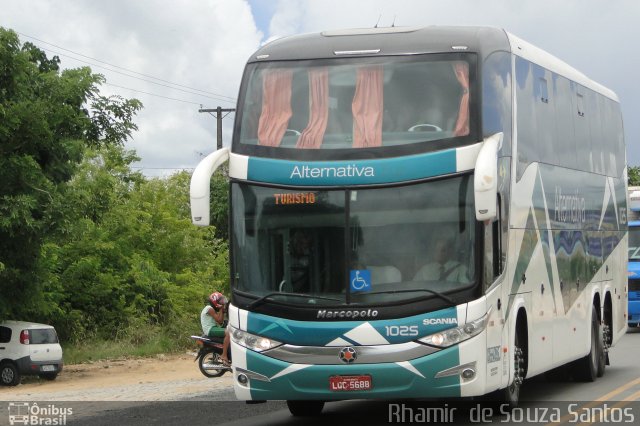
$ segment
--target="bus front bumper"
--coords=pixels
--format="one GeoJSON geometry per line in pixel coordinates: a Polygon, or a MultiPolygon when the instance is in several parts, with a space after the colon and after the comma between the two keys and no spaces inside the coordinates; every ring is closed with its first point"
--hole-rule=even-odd
{"type": "MultiPolygon", "coordinates": [[[[234,387],[239,400],[320,400],[414,398],[453,398],[461,396],[461,385],[477,380],[475,362],[461,365],[458,345],[424,357],[409,361],[369,364],[343,364],[320,365],[292,364],[255,352],[238,348],[244,353],[240,356],[246,360],[246,364],[241,367],[234,368],[234,387]],[[469,376],[473,370],[473,377],[463,378],[463,369],[469,376]],[[355,386],[345,386],[354,381],[355,386]]],[[[237,358],[234,351],[234,365],[237,358]]]]}

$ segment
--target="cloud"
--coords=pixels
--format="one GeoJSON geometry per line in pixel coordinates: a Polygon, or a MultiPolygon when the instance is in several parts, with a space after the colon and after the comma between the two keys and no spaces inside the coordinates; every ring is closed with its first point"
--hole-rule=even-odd
{"type": "MultiPolygon", "coordinates": [[[[177,90],[161,86],[166,83],[136,74],[139,78],[159,83],[155,84],[113,72],[126,72],[86,58],[76,57],[93,63],[93,70],[106,76],[111,86],[102,86],[105,94],[119,94],[140,99],[146,106],[136,119],[139,129],[128,146],[136,149],[144,167],[195,167],[202,154],[215,149],[215,121],[213,117],[196,112],[201,104],[206,107],[234,107],[240,81],[245,62],[264,40],[278,36],[340,28],[371,27],[379,20],[379,26],[389,26],[395,20],[396,26],[461,25],[486,25],[504,28],[566,61],[590,77],[615,91],[621,99],[630,164],[640,165],[640,147],[635,136],[640,132],[640,120],[634,119],[640,107],[640,85],[636,84],[639,61],[634,43],[640,36],[636,19],[640,14],[640,2],[629,0],[606,2],[598,0],[528,0],[524,1],[489,0],[479,1],[457,0],[440,1],[432,0],[361,0],[279,0],[266,6],[259,0],[184,0],[179,2],[164,0],[114,0],[101,2],[90,0],[2,0],[0,25],[102,61],[185,86],[177,90]],[[170,100],[141,92],[177,99],[170,100]]],[[[75,67],[88,65],[70,58],[70,53],[22,36],[22,41],[32,41],[48,50],[48,54],[62,53],[63,66],[75,67]]],[[[231,139],[232,120],[231,116],[224,120],[224,140],[227,145],[231,139]]]]}
{"type": "MultiPolygon", "coordinates": [[[[23,1],[19,0],[3,0],[0,25],[22,33],[21,41],[31,41],[47,50],[47,55],[60,54],[63,67],[85,66],[91,61],[93,71],[105,75],[109,84],[102,87],[103,94],[119,94],[127,98],[135,97],[143,101],[144,107],[135,120],[139,128],[127,146],[136,150],[142,160],[139,165],[148,168],[148,174],[160,174],[159,167],[195,167],[200,158],[199,153],[208,153],[215,149],[215,118],[198,112],[198,106],[234,108],[243,68],[250,54],[258,48],[263,35],[256,27],[248,2],[239,0],[189,0],[177,2],[153,0],[112,0],[104,2],[64,0],[53,3],[46,0],[23,1]],[[65,48],[122,68],[78,56],[59,48],[65,48]],[[56,45],[45,44],[24,36],[28,35],[56,45]],[[175,82],[184,87],[173,86],[165,82],[175,82]],[[135,74],[121,68],[142,73],[135,74]],[[126,77],[125,73],[139,78],[126,77]]],[[[232,122],[228,117],[223,124],[225,144],[230,143],[232,122]]]]}

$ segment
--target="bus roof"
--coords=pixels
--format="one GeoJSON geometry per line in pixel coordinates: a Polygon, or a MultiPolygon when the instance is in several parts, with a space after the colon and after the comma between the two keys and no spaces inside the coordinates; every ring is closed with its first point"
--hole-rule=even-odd
{"type": "Polygon", "coordinates": [[[274,40],[258,50],[250,62],[261,59],[276,60],[313,59],[338,57],[436,53],[462,51],[469,51],[489,53],[496,50],[510,50],[506,32],[497,28],[474,27],[413,27],[402,27],[355,29],[328,31],[319,33],[295,35],[274,40]]]}
{"type": "Polygon", "coordinates": [[[590,79],[585,75],[558,58],[543,50],[523,40],[512,34],[507,33],[510,41],[512,53],[539,65],[553,72],[568,78],[573,81],[599,93],[619,103],[617,95],[611,90],[600,84],[590,79]]]}
{"type": "Polygon", "coordinates": [[[427,27],[394,27],[334,30],[317,33],[296,35],[277,39],[263,46],[247,62],[320,59],[341,57],[378,56],[475,51],[484,57],[496,51],[508,51],[578,83],[618,102],[618,98],[614,92],[588,78],[582,73],[545,51],[500,28],[464,26],[431,26],[427,27]]]}

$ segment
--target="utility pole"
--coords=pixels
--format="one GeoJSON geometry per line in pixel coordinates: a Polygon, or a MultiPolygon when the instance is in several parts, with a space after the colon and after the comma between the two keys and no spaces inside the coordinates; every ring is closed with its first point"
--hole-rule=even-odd
{"type": "Polygon", "coordinates": [[[217,150],[222,149],[222,119],[230,113],[235,111],[235,109],[225,109],[219,106],[217,108],[211,109],[199,109],[199,113],[208,113],[216,118],[217,122],[217,150]],[[223,113],[227,113],[223,115],[223,113]]]}

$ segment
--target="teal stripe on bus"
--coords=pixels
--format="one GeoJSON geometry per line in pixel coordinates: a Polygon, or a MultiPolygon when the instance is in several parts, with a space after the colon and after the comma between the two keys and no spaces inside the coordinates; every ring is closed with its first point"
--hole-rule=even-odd
{"type": "MultiPolygon", "coordinates": [[[[458,326],[456,306],[436,311],[402,318],[379,320],[372,318],[356,321],[324,321],[320,319],[316,321],[302,321],[279,318],[253,312],[248,312],[247,323],[247,331],[254,334],[272,339],[284,343],[303,346],[324,346],[338,339],[353,341],[353,345],[360,345],[362,341],[370,341],[372,334],[378,333],[380,344],[390,343],[394,344],[408,342],[441,331],[458,326]],[[399,327],[403,327],[406,332],[398,333],[399,327]]],[[[360,312],[359,308],[340,308],[335,311],[345,313],[360,312]]],[[[322,308],[318,310],[325,313],[334,311],[329,308],[322,308]]],[[[361,311],[378,311],[367,307],[361,311]]]]}
{"type": "Polygon", "coordinates": [[[268,159],[264,158],[250,157],[248,161],[247,179],[252,181],[305,186],[361,185],[399,182],[416,180],[456,172],[456,149],[401,157],[370,160],[336,161],[319,161],[315,162],[268,159]]]}

